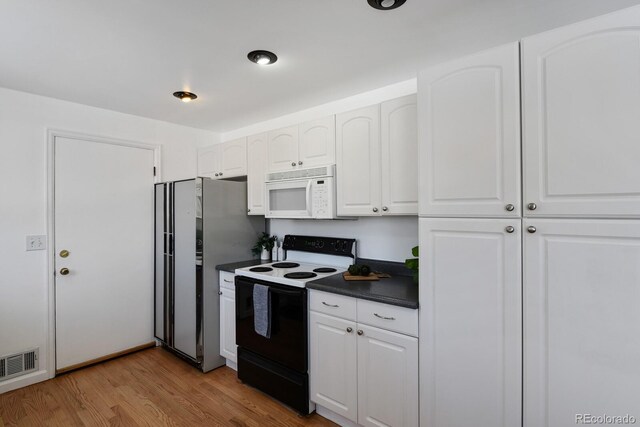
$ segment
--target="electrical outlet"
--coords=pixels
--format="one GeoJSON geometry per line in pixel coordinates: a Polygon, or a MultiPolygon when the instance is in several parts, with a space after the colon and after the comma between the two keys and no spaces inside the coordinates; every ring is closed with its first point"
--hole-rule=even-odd
{"type": "Polygon", "coordinates": [[[46,235],[27,235],[26,238],[26,251],[46,250],[46,235]]]}

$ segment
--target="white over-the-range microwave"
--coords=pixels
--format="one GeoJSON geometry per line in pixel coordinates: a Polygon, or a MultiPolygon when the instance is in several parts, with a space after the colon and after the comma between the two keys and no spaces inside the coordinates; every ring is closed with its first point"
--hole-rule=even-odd
{"type": "Polygon", "coordinates": [[[270,173],[266,175],[265,189],[265,218],[304,219],[337,219],[336,204],[335,165],[328,165],[312,168],[270,173]]]}

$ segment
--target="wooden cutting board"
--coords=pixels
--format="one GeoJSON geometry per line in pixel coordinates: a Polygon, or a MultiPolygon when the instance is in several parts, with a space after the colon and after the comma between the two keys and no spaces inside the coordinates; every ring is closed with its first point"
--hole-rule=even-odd
{"type": "Polygon", "coordinates": [[[392,277],[388,274],[384,273],[370,273],[369,276],[356,276],[352,275],[348,272],[344,272],[343,275],[344,280],[349,281],[377,281],[381,278],[387,278],[392,277]]]}

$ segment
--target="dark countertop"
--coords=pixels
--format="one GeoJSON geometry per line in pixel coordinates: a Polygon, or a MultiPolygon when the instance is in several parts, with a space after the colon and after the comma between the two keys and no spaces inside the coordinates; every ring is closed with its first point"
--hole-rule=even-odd
{"type": "Polygon", "coordinates": [[[237,268],[241,268],[253,266],[263,264],[271,262],[258,259],[253,259],[244,261],[216,265],[216,270],[220,271],[224,271],[234,273],[237,268]]]}
{"type": "Polygon", "coordinates": [[[418,284],[414,282],[411,272],[405,268],[403,264],[382,261],[359,259],[357,263],[370,265],[372,270],[384,272],[391,274],[392,278],[382,278],[378,281],[347,281],[343,279],[342,274],[336,274],[315,281],[307,282],[306,288],[311,289],[384,303],[414,309],[418,309],[418,284]]]}

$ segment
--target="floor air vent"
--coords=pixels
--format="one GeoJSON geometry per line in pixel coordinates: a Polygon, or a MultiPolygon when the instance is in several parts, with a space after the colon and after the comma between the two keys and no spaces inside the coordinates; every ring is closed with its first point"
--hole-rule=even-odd
{"type": "Polygon", "coordinates": [[[27,374],[38,370],[38,360],[39,350],[35,349],[22,353],[0,357],[0,381],[8,380],[8,379],[27,374]]]}

